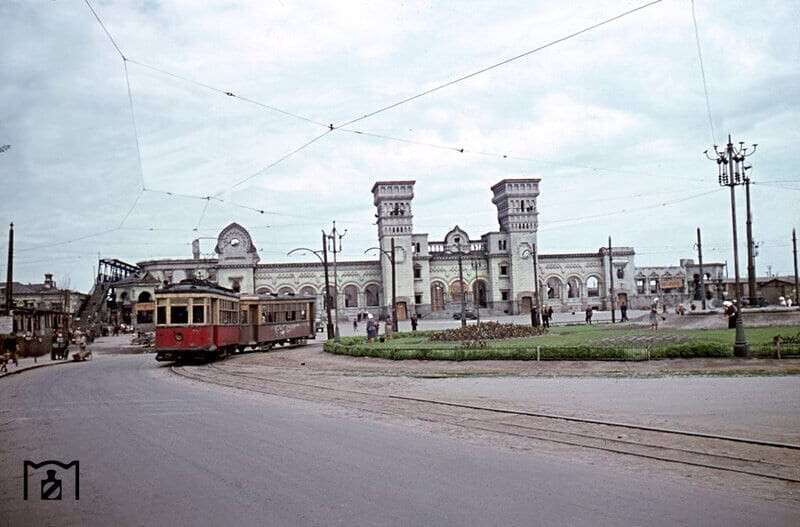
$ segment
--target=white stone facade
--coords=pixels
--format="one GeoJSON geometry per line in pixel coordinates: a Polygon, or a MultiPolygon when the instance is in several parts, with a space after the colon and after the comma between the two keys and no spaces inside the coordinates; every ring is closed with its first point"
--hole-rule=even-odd
{"type": "MultiPolygon", "coordinates": [[[[426,317],[437,316],[447,317],[460,310],[462,289],[465,293],[468,310],[481,309],[493,314],[516,314],[528,311],[536,299],[532,254],[537,244],[539,179],[504,179],[492,187],[499,226],[499,231],[486,233],[476,239],[457,226],[450,230],[441,241],[428,241],[428,234],[414,233],[413,216],[414,180],[379,181],[372,187],[373,203],[377,210],[378,244],[382,251],[374,260],[338,262],[336,273],[338,287],[337,304],[340,318],[349,318],[360,312],[385,314],[391,311],[392,284],[392,244],[394,240],[395,294],[399,318],[405,318],[414,312],[426,317]],[[459,258],[463,285],[459,280],[459,258]]],[[[216,250],[219,258],[207,259],[174,259],[143,261],[138,264],[143,273],[160,281],[175,282],[187,277],[204,278],[243,292],[318,295],[321,314],[324,291],[324,269],[321,262],[273,264],[260,262],[254,242],[245,228],[233,222],[219,234],[216,250]]],[[[594,252],[563,254],[538,253],[538,274],[543,304],[560,311],[585,309],[588,305],[606,310],[609,306],[610,266],[607,247],[594,252]]],[[[683,260],[677,267],[636,268],[634,248],[614,246],[612,255],[615,303],[626,302],[630,308],[646,307],[657,294],[675,302],[688,300],[697,266],[690,260],[683,260]]],[[[715,280],[721,274],[721,264],[707,264],[704,274],[715,280]]],[[[329,262],[331,287],[334,283],[333,264],[329,262]]],[[[138,284],[136,294],[144,287],[155,287],[138,284]]]]}

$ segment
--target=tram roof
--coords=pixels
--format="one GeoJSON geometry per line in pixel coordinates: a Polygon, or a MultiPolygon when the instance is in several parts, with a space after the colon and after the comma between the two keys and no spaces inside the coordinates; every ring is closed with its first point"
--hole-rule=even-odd
{"type": "Polygon", "coordinates": [[[165,285],[156,289],[154,293],[159,294],[182,293],[203,293],[218,294],[226,296],[237,297],[237,292],[231,289],[227,288],[206,280],[194,279],[184,279],[177,283],[165,285]]]}

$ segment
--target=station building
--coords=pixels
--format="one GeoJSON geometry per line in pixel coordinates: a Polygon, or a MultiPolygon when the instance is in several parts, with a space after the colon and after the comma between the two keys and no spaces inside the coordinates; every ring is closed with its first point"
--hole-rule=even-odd
{"type": "MultiPolygon", "coordinates": [[[[504,179],[491,187],[499,229],[473,237],[457,224],[439,240],[414,230],[414,180],[377,181],[372,188],[381,256],[371,260],[339,261],[336,267],[337,293],[331,286],[330,297],[335,297],[340,318],[349,318],[362,311],[382,316],[391,311],[392,273],[391,250],[394,243],[395,284],[398,319],[405,319],[415,312],[424,317],[449,317],[460,311],[462,294],[469,309],[495,315],[528,313],[536,301],[533,254],[537,253],[537,270],[543,304],[557,311],[582,310],[589,306],[599,309],[609,309],[611,276],[616,306],[625,303],[632,309],[648,307],[656,296],[669,305],[700,298],[698,266],[691,260],[681,260],[678,266],[637,267],[633,247],[612,247],[577,253],[542,253],[537,246],[539,178],[504,179]]],[[[321,262],[272,263],[260,261],[256,244],[244,226],[233,222],[219,233],[215,249],[216,258],[201,258],[198,240],[193,243],[193,257],[142,261],[137,264],[138,271],[112,284],[111,298],[130,307],[129,314],[141,321],[152,321],[152,295],[158,284],[176,282],[189,277],[207,279],[231,289],[251,293],[302,294],[317,295],[321,307],[325,288],[324,268],[321,262]]],[[[704,266],[706,296],[716,303],[724,272],[725,264],[707,262],[704,266]]],[[[330,282],[334,283],[332,264],[330,282]]]]}

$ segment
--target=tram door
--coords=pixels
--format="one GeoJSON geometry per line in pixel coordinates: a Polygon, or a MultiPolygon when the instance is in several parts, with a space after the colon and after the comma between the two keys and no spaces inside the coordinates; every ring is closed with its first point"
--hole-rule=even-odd
{"type": "Polygon", "coordinates": [[[254,304],[249,306],[249,311],[248,315],[251,326],[252,340],[254,346],[257,345],[260,339],[259,330],[259,326],[261,322],[261,319],[259,311],[260,306],[258,304],[254,304]]]}

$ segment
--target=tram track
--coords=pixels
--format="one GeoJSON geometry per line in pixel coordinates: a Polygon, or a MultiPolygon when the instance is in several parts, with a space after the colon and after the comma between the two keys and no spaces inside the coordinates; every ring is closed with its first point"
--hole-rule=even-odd
{"type": "Polygon", "coordinates": [[[190,379],[277,396],[313,401],[321,400],[368,412],[412,418],[472,430],[595,450],[647,459],[746,475],[789,483],[800,483],[800,445],[755,439],[600,420],[397,395],[376,393],[259,375],[223,367],[212,363],[203,367],[170,367],[173,373],[190,379]]]}

